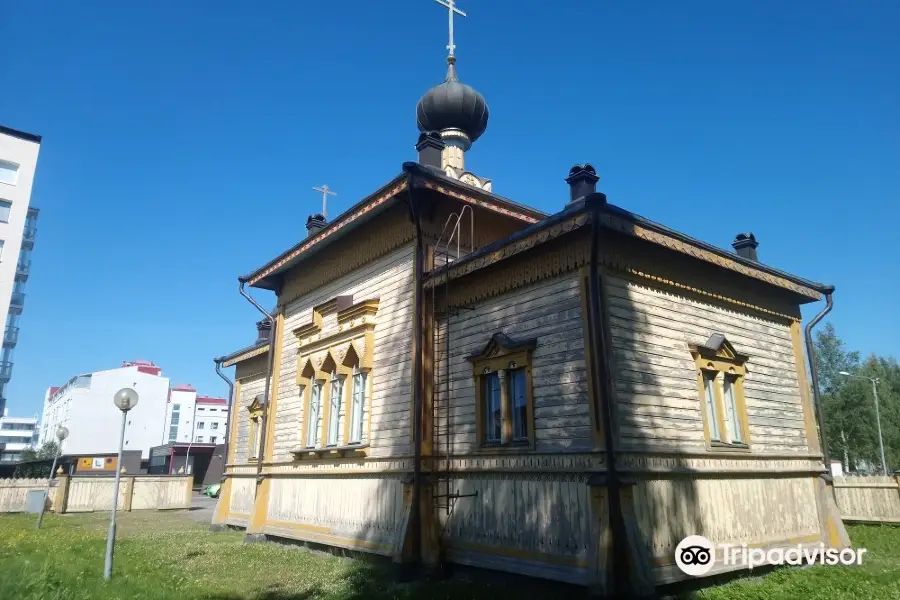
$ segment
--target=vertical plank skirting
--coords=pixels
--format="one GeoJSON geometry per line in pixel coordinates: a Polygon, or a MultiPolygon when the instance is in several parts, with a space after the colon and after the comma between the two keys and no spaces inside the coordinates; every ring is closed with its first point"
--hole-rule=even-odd
{"type": "Polygon", "coordinates": [[[895,523],[900,523],[900,477],[889,477],[881,476],[861,477],[853,476],[851,477],[834,477],[833,490],[833,496],[842,518],[849,521],[861,521],[895,523]]]}

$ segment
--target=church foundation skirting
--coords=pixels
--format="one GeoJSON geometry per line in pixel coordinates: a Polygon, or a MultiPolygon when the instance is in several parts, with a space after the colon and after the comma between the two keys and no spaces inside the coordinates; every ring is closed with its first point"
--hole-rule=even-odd
{"type": "MultiPolygon", "coordinates": [[[[452,458],[449,465],[468,469],[450,471],[448,489],[463,496],[453,501],[451,511],[434,507],[434,525],[440,533],[440,550],[443,561],[603,588],[608,566],[606,488],[594,482],[605,473],[599,453],[573,454],[545,459],[520,455],[495,459],[470,455],[452,458]],[[525,466],[551,464],[550,470],[525,466]]],[[[626,472],[629,503],[628,519],[636,535],[635,555],[646,557],[645,577],[657,586],[686,579],[674,564],[674,550],[680,540],[689,535],[703,535],[714,542],[765,548],[801,545],[846,545],[829,535],[827,505],[820,497],[821,464],[816,456],[720,457],[705,455],[674,457],[666,454],[622,453],[616,463],[626,472]]],[[[409,560],[410,472],[330,474],[291,472],[288,463],[277,463],[267,468],[280,470],[263,475],[269,480],[262,529],[253,533],[390,556],[399,563],[409,560]]],[[[255,510],[251,494],[257,490],[255,477],[231,476],[229,511],[225,523],[245,527],[255,510]]],[[[711,574],[734,570],[719,559],[711,574]]]]}

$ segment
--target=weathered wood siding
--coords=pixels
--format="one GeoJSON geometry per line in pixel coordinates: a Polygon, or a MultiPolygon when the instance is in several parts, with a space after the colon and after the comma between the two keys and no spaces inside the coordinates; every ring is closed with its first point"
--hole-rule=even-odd
{"type": "Polygon", "coordinates": [[[882,476],[854,477],[834,477],[835,498],[843,519],[849,521],[864,521],[900,523],[900,477],[888,477],[882,476]]]}
{"type": "Polygon", "coordinates": [[[263,373],[241,379],[240,396],[236,410],[237,415],[230,415],[237,418],[236,447],[234,462],[237,464],[246,463],[252,454],[248,447],[250,431],[250,419],[247,407],[257,395],[265,393],[265,377],[263,373]]]}
{"type": "Polygon", "coordinates": [[[813,476],[768,478],[750,477],[706,477],[670,476],[639,480],[634,490],[635,516],[649,555],[658,566],[656,574],[658,584],[683,579],[684,575],[674,566],[674,551],[679,542],[689,535],[702,535],[716,544],[732,544],[739,547],[743,543],[766,546],[781,546],[791,544],[817,542],[822,538],[816,494],[817,479],[813,476]]]}
{"type": "MultiPolygon", "coordinates": [[[[298,369],[298,341],[292,330],[311,321],[313,307],[340,295],[352,295],[355,302],[373,298],[380,299],[374,332],[374,364],[371,376],[371,398],[367,398],[366,410],[370,423],[371,440],[364,426],[365,441],[370,444],[373,458],[410,453],[410,422],[414,277],[412,244],[394,251],[346,276],[323,286],[312,293],[293,301],[285,308],[284,329],[275,425],[274,460],[292,460],[290,450],[300,443],[305,424],[304,408],[296,378],[298,369]]],[[[322,334],[326,335],[338,325],[332,314],[324,324],[322,334]]],[[[344,413],[347,404],[343,402],[340,418],[340,444],[344,443],[344,413]]]]}
{"type": "Polygon", "coordinates": [[[807,445],[803,412],[789,324],[785,321],[763,318],[653,287],[642,281],[609,274],[606,279],[615,388],[622,448],[648,447],[705,450],[705,445],[695,364],[687,344],[705,342],[712,332],[721,332],[742,353],[749,355],[744,385],[752,451],[805,453],[807,445]]]}
{"type": "Polygon", "coordinates": [[[231,480],[229,513],[225,521],[229,524],[241,526],[246,526],[253,509],[254,505],[256,490],[256,480],[252,477],[235,477],[231,480]]]}
{"type": "Polygon", "coordinates": [[[310,477],[296,478],[273,478],[267,516],[266,533],[347,548],[365,550],[381,554],[391,554],[397,533],[402,524],[403,486],[399,476],[370,476],[321,478],[310,477]]]}
{"type": "Polygon", "coordinates": [[[598,523],[591,523],[590,491],[585,475],[547,473],[537,477],[528,474],[504,473],[479,474],[473,473],[453,477],[450,488],[463,494],[478,494],[456,500],[451,516],[443,519],[448,558],[453,562],[576,583],[584,583],[591,539],[596,539],[598,523]]]}
{"type": "MultiPolygon", "coordinates": [[[[27,496],[29,491],[34,490],[47,491],[47,479],[10,479],[0,479],[0,513],[13,512],[24,512],[27,502],[27,496]]],[[[56,490],[55,486],[49,489],[49,504],[52,505],[56,490]]]]}
{"type": "MultiPolygon", "coordinates": [[[[590,449],[592,445],[584,351],[579,280],[576,274],[572,273],[541,282],[535,285],[484,301],[472,309],[460,309],[449,319],[449,353],[445,345],[435,349],[440,427],[449,433],[440,443],[446,445],[448,439],[451,453],[465,453],[479,449],[481,441],[476,439],[476,397],[472,366],[467,357],[481,351],[494,333],[502,332],[514,339],[537,338],[537,345],[533,353],[532,370],[534,408],[535,450],[540,451],[561,451],[590,449]],[[449,383],[444,372],[449,370],[449,383]]],[[[446,322],[441,320],[439,336],[447,335],[446,322]]],[[[445,453],[447,448],[441,446],[436,452],[445,453]]]]}

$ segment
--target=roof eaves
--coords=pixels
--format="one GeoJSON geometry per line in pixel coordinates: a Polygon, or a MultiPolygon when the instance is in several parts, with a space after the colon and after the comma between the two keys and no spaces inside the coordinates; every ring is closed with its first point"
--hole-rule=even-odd
{"type": "Polygon", "coordinates": [[[304,239],[274,259],[250,273],[246,275],[239,277],[239,281],[248,283],[252,287],[264,289],[276,289],[270,278],[290,268],[301,255],[317,246],[321,247],[322,243],[333,236],[337,238],[342,229],[360,219],[368,216],[374,210],[399,194],[407,187],[406,175],[402,174],[395,177],[388,183],[347,210],[342,213],[323,229],[314,235],[304,239]]]}

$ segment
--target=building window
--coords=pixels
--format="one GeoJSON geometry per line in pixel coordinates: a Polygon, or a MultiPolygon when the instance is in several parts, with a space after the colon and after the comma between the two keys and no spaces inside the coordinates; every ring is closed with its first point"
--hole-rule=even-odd
{"type": "Polygon", "coordinates": [[[310,388],[310,393],[309,404],[307,412],[306,443],[306,447],[313,448],[317,446],[318,438],[318,424],[320,416],[322,385],[320,381],[314,380],[310,388]]]}
{"type": "Polygon", "coordinates": [[[253,459],[257,458],[258,453],[260,418],[256,416],[251,416],[249,426],[248,449],[249,457],[253,459]]]}
{"type": "Polygon", "coordinates": [[[202,407],[198,407],[197,410],[200,411],[205,411],[206,409],[202,407]]]}
{"type": "Polygon", "coordinates": [[[0,222],[8,222],[12,203],[6,200],[0,200],[0,222]]]}
{"type": "Polygon", "coordinates": [[[199,430],[203,430],[205,426],[205,423],[203,422],[198,422],[197,425],[197,429],[199,430]]]}
{"type": "Polygon", "coordinates": [[[11,185],[16,185],[17,181],[19,166],[13,163],[5,161],[0,161],[0,182],[11,185]]]}
{"type": "Polygon", "coordinates": [[[175,442],[177,439],[177,435],[178,427],[174,425],[169,427],[169,437],[168,441],[171,442],[175,442]]]}
{"type": "Polygon", "coordinates": [[[362,439],[364,416],[366,384],[366,373],[360,371],[358,365],[354,367],[352,378],[353,384],[351,403],[351,413],[350,432],[348,442],[350,444],[357,444],[361,443],[362,439]]]}
{"type": "Polygon", "coordinates": [[[342,401],[344,377],[338,374],[337,371],[332,371],[330,382],[330,400],[328,410],[326,446],[338,446],[338,441],[340,410],[342,401]]]}
{"type": "Polygon", "coordinates": [[[531,372],[532,353],[537,340],[516,341],[501,333],[494,335],[480,353],[469,357],[473,365],[473,375],[476,380],[476,400],[477,404],[476,433],[479,442],[483,447],[492,448],[507,446],[520,448],[534,446],[533,406],[531,372]]]}
{"type": "Polygon", "coordinates": [[[210,439],[210,443],[214,443],[213,444],[217,442],[217,436],[211,436],[210,439]]]}
{"type": "Polygon", "coordinates": [[[217,422],[212,422],[210,425],[210,429],[213,430],[217,430],[218,428],[219,423],[217,422]]]}
{"type": "Polygon", "coordinates": [[[745,364],[748,357],[737,352],[722,334],[714,332],[704,344],[690,346],[698,372],[698,391],[701,402],[705,437],[710,449],[748,449],[750,440],[746,406],[743,391],[743,379],[747,372],[745,364]]]}
{"type": "Polygon", "coordinates": [[[204,441],[204,437],[202,436],[196,436],[196,442],[199,443],[203,443],[204,441]]]}

